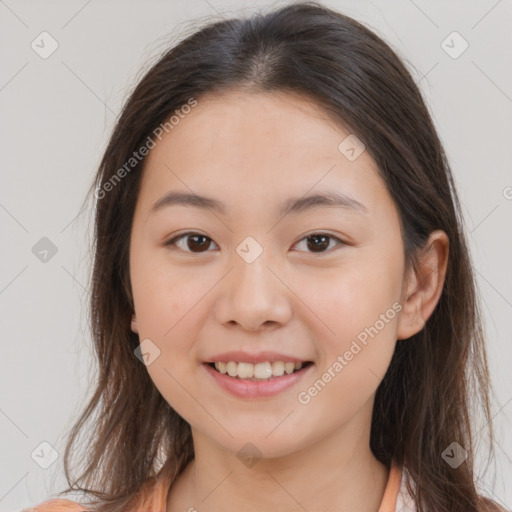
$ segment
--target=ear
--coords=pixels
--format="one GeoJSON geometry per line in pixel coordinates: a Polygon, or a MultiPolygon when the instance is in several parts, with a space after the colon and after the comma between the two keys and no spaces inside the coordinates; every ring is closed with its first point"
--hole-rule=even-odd
{"type": "Polygon", "coordinates": [[[398,323],[397,339],[407,339],[423,329],[426,322],[434,310],[441,295],[445,280],[449,249],[449,238],[443,230],[437,230],[432,232],[424,249],[422,249],[418,259],[418,268],[414,269],[411,265],[405,284],[401,302],[403,306],[398,323]]]}
{"type": "Polygon", "coordinates": [[[135,313],[132,316],[131,325],[131,329],[134,333],[138,333],[138,328],[137,321],[135,313]]]}

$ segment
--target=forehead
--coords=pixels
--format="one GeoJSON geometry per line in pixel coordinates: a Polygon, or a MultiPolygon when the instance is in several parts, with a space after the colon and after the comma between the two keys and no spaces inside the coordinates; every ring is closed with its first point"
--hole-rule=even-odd
{"type": "Polygon", "coordinates": [[[280,92],[264,93],[231,92],[198,98],[196,105],[158,141],[146,159],[140,197],[147,210],[166,190],[175,189],[222,198],[224,202],[248,206],[253,202],[279,201],[279,198],[302,195],[317,189],[338,191],[350,195],[367,204],[370,210],[382,199],[389,201],[385,186],[378,173],[375,163],[367,151],[363,151],[355,160],[347,158],[343,144],[351,134],[348,130],[328,117],[321,107],[312,101],[300,96],[280,92]]]}
{"type": "Polygon", "coordinates": [[[268,159],[275,161],[277,157],[286,157],[288,161],[300,160],[307,152],[311,157],[320,147],[326,158],[338,151],[338,144],[350,132],[328,118],[325,112],[311,100],[297,95],[280,92],[263,92],[253,93],[234,91],[223,94],[211,94],[199,99],[196,106],[187,114],[182,116],[152,153],[151,159],[168,150],[183,152],[193,152],[189,157],[204,158],[205,154],[214,150],[208,157],[213,160],[232,160],[239,157],[242,161],[241,169],[250,163],[249,157],[257,157],[257,161],[268,159]],[[183,142],[187,142],[187,146],[183,147],[183,142]]]}

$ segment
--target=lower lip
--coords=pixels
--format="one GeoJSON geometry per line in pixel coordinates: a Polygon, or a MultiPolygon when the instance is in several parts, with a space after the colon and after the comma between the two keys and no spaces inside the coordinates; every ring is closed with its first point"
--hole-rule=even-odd
{"type": "Polygon", "coordinates": [[[227,374],[222,374],[208,364],[204,363],[202,365],[218,384],[222,388],[236,397],[248,399],[272,397],[282,392],[291,387],[302,379],[307,374],[311,371],[314,365],[312,363],[298,371],[291,374],[273,378],[266,381],[250,381],[231,377],[227,374]]]}

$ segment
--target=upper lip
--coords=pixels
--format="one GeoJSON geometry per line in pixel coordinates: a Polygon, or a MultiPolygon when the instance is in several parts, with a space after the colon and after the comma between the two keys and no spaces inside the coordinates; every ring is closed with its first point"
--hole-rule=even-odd
{"type": "Polygon", "coordinates": [[[241,350],[231,351],[219,353],[210,357],[209,359],[204,362],[208,363],[212,363],[224,361],[230,361],[250,363],[257,364],[255,363],[281,361],[286,362],[301,363],[308,362],[309,360],[283,354],[272,351],[264,351],[256,353],[251,353],[241,350]]]}

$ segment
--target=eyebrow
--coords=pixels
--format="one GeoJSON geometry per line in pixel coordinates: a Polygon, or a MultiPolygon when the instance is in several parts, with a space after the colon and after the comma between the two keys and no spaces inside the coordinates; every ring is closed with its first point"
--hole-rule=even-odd
{"type": "MultiPolygon", "coordinates": [[[[368,214],[368,210],[366,206],[352,197],[336,191],[327,191],[312,195],[295,198],[290,198],[283,203],[279,212],[279,216],[283,217],[289,214],[298,213],[321,207],[336,207],[363,214],[368,214]]],[[[195,194],[176,191],[170,191],[155,202],[149,212],[150,216],[165,207],[179,205],[198,208],[203,210],[215,212],[225,215],[227,211],[226,205],[219,200],[195,194]]]]}

